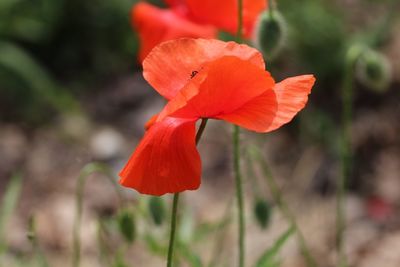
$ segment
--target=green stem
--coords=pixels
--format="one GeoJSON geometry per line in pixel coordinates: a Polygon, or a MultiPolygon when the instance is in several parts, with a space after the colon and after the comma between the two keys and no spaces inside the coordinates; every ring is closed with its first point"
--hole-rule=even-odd
{"type": "Polygon", "coordinates": [[[263,198],[263,194],[260,189],[259,182],[258,184],[257,176],[254,170],[252,162],[252,158],[247,154],[246,155],[246,162],[247,172],[247,176],[250,182],[252,190],[256,200],[263,198]]]}
{"type": "Polygon", "coordinates": [[[243,28],[243,0],[237,0],[238,6],[238,26],[236,36],[236,40],[239,44],[240,43],[242,42],[242,38],[243,32],[242,34],[243,28]]]}
{"type": "Polygon", "coordinates": [[[205,119],[202,119],[201,123],[197,132],[195,140],[197,146],[197,144],[198,144],[203,133],[207,123],[208,119],[207,118],[203,118],[205,119]]]}
{"type": "Polygon", "coordinates": [[[308,247],[306,241],[302,232],[298,225],[295,217],[284,198],[282,191],[279,188],[271,172],[269,167],[264,159],[258,149],[255,148],[251,150],[250,155],[254,157],[258,161],[260,162],[263,173],[269,188],[274,201],[278,206],[279,209],[289,222],[290,224],[296,231],[301,251],[307,263],[307,267],[315,267],[317,266],[316,262],[312,256],[308,247]]]}
{"type": "Polygon", "coordinates": [[[104,219],[98,218],[97,223],[97,241],[98,249],[100,253],[100,259],[102,263],[107,266],[112,266],[112,262],[110,258],[111,253],[110,249],[109,244],[105,239],[105,237],[103,236],[105,232],[105,228],[103,220],[104,219]]]}
{"type": "MultiPolygon", "coordinates": [[[[243,197],[242,180],[240,166],[240,128],[235,125],[233,131],[233,155],[234,163],[233,163],[236,188],[236,193],[238,212],[238,223],[239,221],[238,230],[238,238],[239,256],[238,254],[239,267],[244,267],[245,261],[245,244],[244,246],[245,229],[244,212],[243,197]]],[[[236,39],[238,43],[242,43],[243,19],[243,0],[237,0],[238,8],[238,26],[237,30],[236,39]]]]}
{"type": "Polygon", "coordinates": [[[49,265],[45,256],[39,246],[39,243],[37,238],[36,231],[35,217],[31,216],[29,219],[29,223],[28,236],[27,236],[32,245],[33,251],[37,262],[37,266],[44,267],[49,267],[49,265]]]}
{"type": "Polygon", "coordinates": [[[80,247],[81,249],[80,235],[81,221],[83,205],[83,195],[87,177],[91,174],[95,172],[104,173],[113,185],[116,191],[120,206],[123,201],[123,197],[116,182],[112,177],[112,175],[107,166],[99,163],[88,163],[82,170],[79,177],[76,192],[76,207],[74,224],[73,229],[73,252],[72,267],[80,267],[80,247]]]}
{"type": "Polygon", "coordinates": [[[238,228],[239,238],[238,236],[239,256],[239,267],[244,267],[245,259],[245,247],[244,245],[245,229],[244,212],[243,197],[242,180],[240,166],[240,130],[238,126],[234,126],[233,135],[233,149],[234,165],[234,169],[236,189],[236,193],[238,212],[238,219],[239,223],[238,228]]]}
{"type": "Polygon", "coordinates": [[[218,224],[216,231],[215,239],[215,243],[213,251],[210,262],[209,261],[208,267],[216,267],[221,256],[221,250],[222,252],[224,242],[226,238],[225,238],[227,227],[230,223],[231,209],[234,199],[233,198],[229,200],[225,209],[224,214],[221,220],[218,224]]]}
{"type": "MultiPolygon", "coordinates": [[[[172,267],[173,257],[173,252],[175,244],[175,237],[177,220],[177,216],[179,197],[179,193],[175,193],[173,199],[173,203],[171,219],[170,235],[169,242],[168,250],[167,263],[167,267],[172,267]]],[[[204,118],[202,120],[196,135],[195,140],[196,145],[198,144],[206,126],[208,119],[204,118]]]]}
{"type": "Polygon", "coordinates": [[[175,193],[174,195],[173,202],[172,214],[171,223],[170,237],[168,250],[167,267],[171,267],[172,265],[173,251],[175,240],[176,225],[177,219],[177,210],[179,198],[179,193],[175,193]]]}
{"type": "Polygon", "coordinates": [[[270,15],[272,15],[273,11],[274,6],[273,8],[273,2],[272,1],[274,0],[267,0],[268,7],[268,11],[270,15]]]}
{"type": "Polygon", "coordinates": [[[336,220],[336,245],[338,256],[338,267],[343,267],[347,266],[347,261],[344,249],[345,235],[344,236],[346,218],[345,213],[346,197],[345,199],[347,183],[350,171],[352,158],[350,146],[351,134],[351,121],[352,113],[353,91],[354,64],[360,52],[350,49],[348,55],[348,59],[346,63],[347,64],[345,69],[344,78],[342,89],[342,139],[341,162],[341,173],[338,182],[336,212],[337,213],[336,220]]]}

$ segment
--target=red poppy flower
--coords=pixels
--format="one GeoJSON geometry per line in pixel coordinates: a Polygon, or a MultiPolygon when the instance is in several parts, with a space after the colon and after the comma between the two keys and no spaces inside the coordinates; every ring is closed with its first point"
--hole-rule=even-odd
{"type": "MultiPolygon", "coordinates": [[[[189,13],[196,21],[213,25],[218,28],[234,34],[236,33],[238,26],[238,0],[181,0],[182,3],[184,1],[189,13]]],[[[247,38],[251,37],[254,25],[259,15],[267,6],[267,1],[263,0],[243,0],[243,35],[247,38]]],[[[175,0],[175,5],[179,2],[175,0]]]]}
{"type": "Polygon", "coordinates": [[[194,39],[179,39],[165,42],[154,48],[143,62],[144,77],[160,94],[169,100],[164,109],[149,121],[145,135],[121,173],[121,184],[146,194],[159,195],[196,189],[200,186],[201,162],[195,143],[195,122],[201,118],[210,118],[224,120],[256,132],[268,132],[278,128],[292,119],[305,105],[315,80],[312,75],[304,75],[289,78],[277,84],[267,71],[261,54],[254,48],[232,42],[224,42],[216,40],[194,39]]]}
{"type": "Polygon", "coordinates": [[[164,41],[185,37],[195,37],[212,38],[216,36],[217,32],[215,28],[207,25],[201,25],[189,20],[186,18],[180,15],[177,9],[161,9],[141,1],[133,7],[131,11],[131,24],[137,31],[139,35],[140,43],[139,59],[141,63],[143,60],[151,50],[155,46],[164,41]]]}

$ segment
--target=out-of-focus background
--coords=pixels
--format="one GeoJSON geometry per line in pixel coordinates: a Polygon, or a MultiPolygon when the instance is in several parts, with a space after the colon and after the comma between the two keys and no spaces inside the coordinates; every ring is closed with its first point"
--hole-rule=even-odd
{"type": "MultiPolygon", "coordinates": [[[[129,12],[134,0],[33,0],[0,0],[0,266],[72,266],[73,259],[77,260],[77,242],[73,243],[78,209],[82,204],[80,255],[81,266],[164,266],[168,236],[168,219],[171,201],[170,194],[158,200],[115,185],[117,174],[144,133],[143,124],[166,103],[144,80],[136,57],[139,45],[137,35],[129,25],[129,12]]],[[[400,6],[393,0],[309,0],[299,1],[279,0],[278,7],[286,21],[287,33],[281,53],[266,65],[277,80],[294,75],[313,73],[318,78],[307,106],[293,122],[270,134],[262,135],[242,131],[243,147],[258,147],[264,158],[262,163],[242,159],[245,176],[248,266],[252,266],[262,254],[290,225],[275,202],[265,179],[266,173],[258,166],[253,173],[249,165],[267,165],[290,209],[294,214],[318,266],[334,266],[336,261],[335,244],[335,195],[340,169],[342,90],[346,74],[346,56],[353,47],[368,46],[371,61],[359,62],[354,66],[353,122],[351,127],[352,167],[348,187],[346,213],[345,249],[350,267],[400,267],[400,61],[400,6]],[[265,219],[265,227],[261,227],[254,210],[258,207],[265,219]]],[[[231,170],[230,125],[220,121],[210,121],[199,147],[203,162],[202,187],[197,191],[182,194],[178,256],[181,266],[234,266],[236,250],[236,219],[233,198],[234,190],[231,170]]],[[[267,266],[299,267],[306,265],[294,233],[275,256],[280,264],[267,266]]]]}

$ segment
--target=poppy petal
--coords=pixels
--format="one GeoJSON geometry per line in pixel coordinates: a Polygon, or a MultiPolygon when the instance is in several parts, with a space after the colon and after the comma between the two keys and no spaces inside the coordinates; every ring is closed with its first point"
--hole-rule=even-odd
{"type": "Polygon", "coordinates": [[[269,91],[260,96],[255,98],[239,109],[232,113],[223,115],[217,117],[219,118],[248,129],[258,132],[269,132],[274,130],[291,121],[296,114],[304,107],[308,100],[308,96],[315,81],[315,78],[311,75],[302,75],[288,78],[276,84],[272,93],[269,91]]]}
{"type": "Polygon", "coordinates": [[[185,17],[187,17],[188,13],[188,10],[184,0],[164,0],[165,3],[173,9],[174,9],[174,11],[181,15],[185,17]]]}
{"type": "Polygon", "coordinates": [[[156,122],[159,115],[158,113],[154,115],[145,123],[145,127],[144,125],[145,130],[147,130],[156,122]]]}
{"type": "Polygon", "coordinates": [[[276,115],[278,105],[277,104],[276,96],[274,90],[267,90],[266,92],[259,96],[251,100],[242,106],[238,109],[231,113],[219,115],[216,118],[224,120],[250,130],[258,132],[264,132],[269,128],[273,121],[276,115]]]}
{"type": "Polygon", "coordinates": [[[184,5],[184,0],[164,0],[164,2],[168,5],[172,7],[184,5]]]}
{"type": "Polygon", "coordinates": [[[154,124],[146,133],[128,162],[120,173],[121,178],[120,182],[123,186],[133,188],[143,194],[158,195],[162,195],[166,193],[174,193],[186,190],[193,190],[198,188],[200,184],[201,166],[200,157],[195,144],[195,123],[196,119],[187,119],[167,118],[164,120],[154,124]]]}
{"type": "Polygon", "coordinates": [[[265,64],[262,56],[259,51],[246,45],[240,45],[234,42],[227,42],[211,39],[196,39],[184,38],[165,42],[154,48],[143,62],[143,74],[146,80],[163,96],[168,99],[172,99],[188,82],[204,68],[206,64],[211,62],[223,56],[235,56],[241,59],[249,62],[264,70],[265,64]]]}
{"type": "MultiPolygon", "coordinates": [[[[211,24],[232,34],[236,33],[238,26],[238,5],[237,0],[185,0],[190,15],[200,23],[206,23],[211,24]]],[[[246,38],[251,36],[254,26],[258,16],[266,7],[268,1],[262,0],[243,0],[243,33],[246,38]]]]}
{"type": "Polygon", "coordinates": [[[198,24],[179,15],[178,13],[171,9],[161,9],[141,1],[133,7],[131,11],[131,24],[138,31],[140,41],[139,59],[141,63],[153,47],[164,41],[185,37],[198,37],[211,38],[215,37],[217,33],[215,28],[210,26],[198,24]]]}
{"type": "Polygon", "coordinates": [[[248,61],[243,60],[233,56],[224,56],[206,65],[204,69],[181,90],[176,97],[169,102],[160,114],[158,120],[162,120],[166,116],[170,116],[186,118],[200,117],[213,118],[220,118],[225,114],[229,114],[240,108],[254,98],[261,95],[269,90],[274,95],[272,89],[274,86],[274,81],[268,72],[260,68],[248,61]]]}
{"type": "Polygon", "coordinates": [[[312,75],[302,75],[288,78],[276,84],[274,89],[278,105],[278,108],[274,119],[270,126],[263,132],[268,132],[274,130],[291,121],[298,112],[303,109],[306,104],[308,100],[308,97],[315,82],[315,77],[312,75]]]}

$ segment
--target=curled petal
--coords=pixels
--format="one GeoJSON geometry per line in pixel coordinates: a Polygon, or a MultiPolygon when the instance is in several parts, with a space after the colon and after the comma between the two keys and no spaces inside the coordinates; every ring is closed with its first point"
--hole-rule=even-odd
{"type": "Polygon", "coordinates": [[[269,91],[253,99],[231,114],[227,114],[217,117],[219,118],[248,129],[258,132],[269,132],[274,130],[291,121],[296,114],[302,109],[303,109],[308,100],[308,96],[315,81],[315,78],[311,75],[302,75],[288,78],[279,83],[276,84],[273,91],[269,91]]]}
{"type": "Polygon", "coordinates": [[[254,98],[259,96],[269,90],[273,101],[275,99],[273,89],[274,85],[274,81],[269,73],[248,61],[243,60],[233,56],[224,56],[206,65],[204,69],[181,90],[176,97],[169,102],[159,116],[157,120],[161,120],[166,116],[170,116],[186,118],[198,117],[209,118],[222,118],[223,115],[230,114],[241,108],[254,98]]]}
{"type": "Polygon", "coordinates": [[[210,26],[198,24],[180,15],[172,9],[161,9],[141,1],[133,7],[131,11],[131,24],[138,32],[140,39],[140,43],[139,60],[142,62],[147,55],[155,46],[164,41],[185,37],[191,37],[196,38],[198,37],[211,38],[215,37],[217,33],[215,28],[210,26]]]}
{"type": "Polygon", "coordinates": [[[174,40],[163,43],[153,49],[143,62],[143,74],[146,80],[163,96],[168,99],[172,99],[186,84],[205,68],[207,64],[223,56],[235,56],[254,65],[263,70],[265,66],[262,55],[257,50],[246,45],[242,45],[232,42],[227,42],[211,39],[197,39],[181,38],[183,39],[174,40]]]}
{"type": "Polygon", "coordinates": [[[156,123],[148,130],[124,168],[120,173],[120,182],[123,186],[132,188],[143,194],[158,195],[162,195],[166,193],[174,193],[186,190],[193,190],[198,188],[200,184],[201,166],[200,157],[195,144],[195,123],[196,119],[188,119],[166,118],[165,120],[156,123]]]}
{"type": "Polygon", "coordinates": [[[268,132],[274,130],[291,121],[298,112],[303,109],[306,104],[308,100],[308,97],[315,82],[315,79],[313,75],[302,75],[288,78],[276,84],[274,89],[278,105],[276,113],[273,121],[269,127],[262,132],[268,132]]]}

